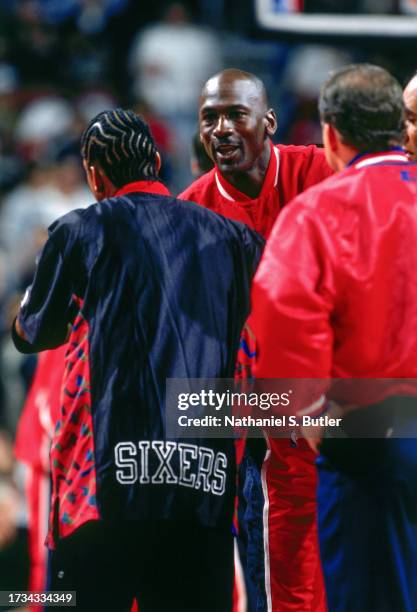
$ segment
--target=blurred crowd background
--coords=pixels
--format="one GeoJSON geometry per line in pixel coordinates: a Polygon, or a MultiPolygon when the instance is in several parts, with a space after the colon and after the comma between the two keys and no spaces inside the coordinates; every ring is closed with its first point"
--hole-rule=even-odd
{"type": "MultiPolygon", "coordinates": [[[[94,114],[115,106],[130,107],[143,114],[149,122],[163,159],[162,178],[176,195],[192,181],[192,141],[197,129],[198,94],[206,79],[224,67],[236,67],[255,73],[264,81],[279,119],[277,141],[296,144],[320,143],[320,133],[316,105],[319,88],[331,69],[353,61],[370,61],[387,67],[403,84],[417,69],[416,41],[365,39],[341,43],[324,32],[328,40],[303,40],[302,36],[283,39],[273,32],[261,32],[256,28],[254,0],[191,0],[180,2],[129,0],[0,0],[0,433],[0,590],[26,587],[27,565],[22,471],[13,459],[12,448],[16,428],[37,359],[18,355],[10,341],[10,327],[23,292],[32,277],[36,256],[45,239],[48,225],[64,213],[92,202],[84,177],[79,154],[79,136],[94,114]]],[[[417,2],[410,0],[303,0],[306,12],[417,14],[417,2]]],[[[284,10],[291,5],[291,0],[276,0],[277,9],[284,10]]]]}

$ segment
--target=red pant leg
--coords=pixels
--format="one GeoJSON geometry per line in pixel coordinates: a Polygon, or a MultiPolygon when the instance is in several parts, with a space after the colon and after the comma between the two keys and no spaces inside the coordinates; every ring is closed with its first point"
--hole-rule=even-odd
{"type": "Polygon", "coordinates": [[[298,440],[298,447],[292,447],[290,439],[269,439],[270,449],[267,454],[262,471],[262,482],[265,499],[264,520],[265,531],[266,585],[269,612],[326,612],[325,592],[320,560],[317,525],[317,504],[316,499],[317,477],[314,454],[303,439],[298,440]]]}

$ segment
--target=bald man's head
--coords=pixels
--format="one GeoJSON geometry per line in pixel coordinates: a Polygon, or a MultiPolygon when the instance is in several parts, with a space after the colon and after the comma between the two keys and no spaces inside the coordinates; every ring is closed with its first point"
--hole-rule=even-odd
{"type": "Polygon", "coordinates": [[[409,82],[406,87],[403,95],[406,117],[406,134],[405,147],[409,158],[413,161],[417,162],[417,73],[409,82]]]}
{"type": "Polygon", "coordinates": [[[269,138],[275,133],[277,124],[274,111],[268,107],[268,100],[264,85],[260,79],[254,75],[237,69],[227,69],[211,77],[204,86],[200,97],[199,118],[201,140],[210,156],[224,175],[229,178],[237,173],[249,172],[257,164],[259,159],[269,155],[269,138]]]}
{"type": "Polygon", "coordinates": [[[261,79],[250,73],[238,69],[230,68],[218,73],[209,79],[203,87],[200,98],[200,105],[203,98],[220,89],[234,88],[237,83],[240,82],[246,83],[245,87],[250,87],[253,100],[260,104],[264,105],[265,109],[268,105],[268,100],[265,87],[261,79]]]}

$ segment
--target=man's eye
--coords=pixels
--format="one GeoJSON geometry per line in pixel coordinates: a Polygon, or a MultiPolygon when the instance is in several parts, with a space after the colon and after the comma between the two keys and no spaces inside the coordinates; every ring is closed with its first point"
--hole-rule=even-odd
{"type": "Polygon", "coordinates": [[[213,115],[205,115],[204,117],[203,115],[202,121],[203,123],[208,124],[213,123],[215,119],[215,116],[213,115]]]}
{"type": "Polygon", "coordinates": [[[243,111],[233,111],[230,113],[230,117],[233,119],[243,119],[246,115],[247,114],[243,111]]]}

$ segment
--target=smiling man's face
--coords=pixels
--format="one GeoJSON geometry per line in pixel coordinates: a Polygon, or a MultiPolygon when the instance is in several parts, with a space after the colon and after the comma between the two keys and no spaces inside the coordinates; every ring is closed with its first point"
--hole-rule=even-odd
{"type": "Polygon", "coordinates": [[[404,102],[406,110],[406,137],[404,146],[411,161],[417,162],[417,75],[411,79],[404,91],[404,102]]]}
{"type": "Polygon", "coordinates": [[[272,136],[276,128],[276,120],[274,112],[266,106],[265,93],[257,83],[243,77],[238,77],[227,74],[222,74],[211,79],[207,82],[200,99],[199,119],[201,140],[207,152],[216,164],[222,174],[226,176],[251,171],[264,152],[267,138],[272,136]]]}

